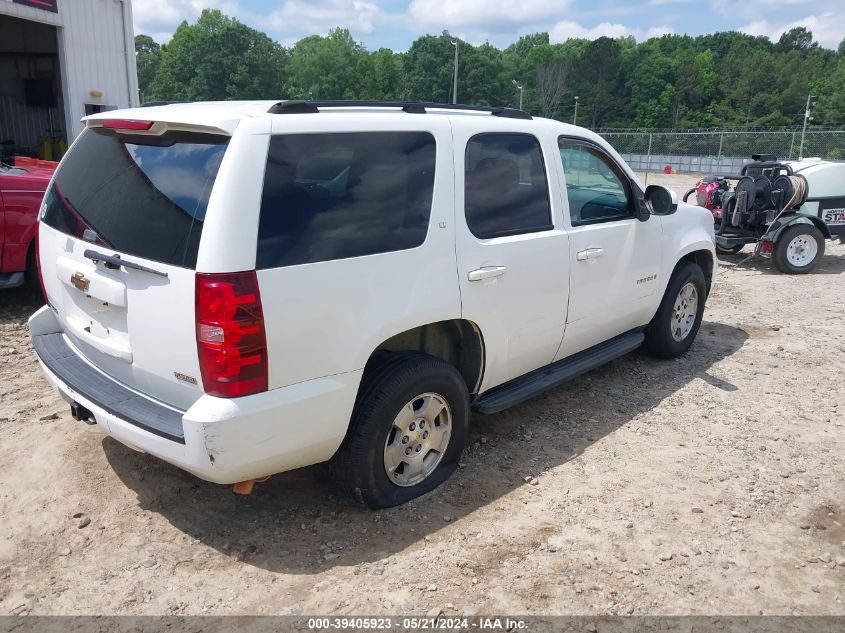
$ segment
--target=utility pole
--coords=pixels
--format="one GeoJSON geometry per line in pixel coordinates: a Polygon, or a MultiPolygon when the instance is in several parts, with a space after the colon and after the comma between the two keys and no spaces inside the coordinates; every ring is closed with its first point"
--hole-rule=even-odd
{"type": "Polygon", "coordinates": [[[458,40],[454,40],[452,43],[455,48],[454,69],[453,99],[453,104],[457,104],[458,78],[458,68],[459,48],[459,44],[458,40]]]}
{"type": "Polygon", "coordinates": [[[804,114],[804,118],[802,131],[799,148],[799,156],[798,161],[803,160],[803,149],[807,125],[809,121],[813,120],[810,109],[811,105],[815,105],[815,101],[811,103],[811,100],[816,97],[813,95],[808,95],[804,114]]]}
{"type": "Polygon", "coordinates": [[[579,100],[579,96],[574,96],[575,103],[573,121],[573,125],[577,125],[577,113],[579,100]]]}
{"type": "MultiPolygon", "coordinates": [[[[452,103],[457,104],[458,75],[459,45],[459,41],[453,38],[451,42],[455,49],[454,66],[453,95],[452,103]]],[[[442,36],[446,38],[452,38],[448,30],[443,30],[442,36]]]]}
{"type": "Polygon", "coordinates": [[[512,82],[515,87],[519,90],[519,110],[523,110],[523,86],[514,79],[513,78],[512,82]]]}

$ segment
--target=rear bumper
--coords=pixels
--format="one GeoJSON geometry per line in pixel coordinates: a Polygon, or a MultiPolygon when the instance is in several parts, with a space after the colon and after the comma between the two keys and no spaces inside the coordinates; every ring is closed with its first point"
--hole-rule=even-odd
{"type": "Polygon", "coordinates": [[[186,412],[178,411],[132,390],[105,375],[82,358],[61,331],[51,309],[45,305],[29,319],[33,342],[45,377],[66,401],[79,403],[89,410],[103,431],[127,446],[156,456],[205,480],[225,484],[256,478],[328,460],[338,448],[345,434],[361,375],[360,371],[312,380],[244,398],[226,399],[203,395],[186,412]]]}

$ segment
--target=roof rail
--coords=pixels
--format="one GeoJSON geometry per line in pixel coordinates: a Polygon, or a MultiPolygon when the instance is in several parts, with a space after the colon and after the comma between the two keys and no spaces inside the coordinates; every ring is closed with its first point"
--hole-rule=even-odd
{"type": "Polygon", "coordinates": [[[175,101],[153,101],[147,102],[140,104],[140,107],[153,107],[166,105],[186,103],[191,103],[188,101],[179,101],[173,100],[175,101]]]}
{"type": "Polygon", "coordinates": [[[491,107],[455,104],[448,104],[429,102],[385,101],[366,101],[326,100],[320,101],[288,100],[274,104],[267,112],[273,114],[295,114],[318,113],[321,108],[369,107],[392,108],[398,108],[408,113],[419,114],[425,114],[428,109],[437,109],[461,111],[484,112],[500,117],[529,120],[533,118],[529,113],[516,109],[504,107],[491,107]]]}

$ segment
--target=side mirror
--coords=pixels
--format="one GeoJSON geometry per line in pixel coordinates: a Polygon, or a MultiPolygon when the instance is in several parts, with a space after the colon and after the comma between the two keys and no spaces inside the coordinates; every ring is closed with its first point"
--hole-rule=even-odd
{"type": "Polygon", "coordinates": [[[669,215],[674,213],[678,207],[678,202],[677,195],[673,190],[661,185],[650,185],[645,189],[644,198],[646,205],[654,215],[669,215]]]}

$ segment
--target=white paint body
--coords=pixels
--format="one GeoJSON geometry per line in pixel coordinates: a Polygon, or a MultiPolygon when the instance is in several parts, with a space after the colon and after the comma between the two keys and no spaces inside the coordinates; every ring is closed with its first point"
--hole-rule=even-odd
{"type": "MultiPolygon", "coordinates": [[[[431,215],[424,244],[407,250],[258,271],[269,358],[269,391],[232,400],[214,397],[174,377],[174,372],[199,377],[194,314],[194,271],[131,258],[170,275],[156,280],[131,270],[102,273],[80,254],[86,244],[42,224],[40,261],[50,307],[42,308],[29,320],[33,333],[62,332],[73,349],[107,378],[183,413],[184,446],[154,435],[103,411],[45,370],[48,378],[67,400],[76,400],[91,410],[103,430],[125,444],[157,456],[212,482],[231,483],[329,460],[345,437],[364,367],[373,351],[390,337],[425,324],[460,318],[472,322],[483,337],[485,362],[480,393],[571,354],[648,323],[656,311],[674,267],[683,256],[692,251],[709,251],[715,263],[712,216],[707,210],[683,204],[674,215],[573,228],[570,222],[563,169],[557,147],[558,136],[583,137],[601,146],[641,188],[634,174],[606,142],[587,130],[545,119],[523,120],[494,117],[487,114],[432,111],[424,115],[385,109],[323,111],[318,114],[267,115],[271,102],[175,105],[111,113],[109,118],[156,120],[160,124],[232,135],[207,207],[196,272],[229,272],[255,269],[260,200],[270,134],[365,131],[425,131],[436,139],[436,167],[431,215]],[[543,151],[551,201],[553,228],[543,232],[483,240],[471,235],[464,214],[464,156],[468,139],[481,131],[534,134],[543,151]],[[85,268],[94,300],[110,297],[110,314],[100,314],[65,278],[74,264],[85,268]],[[468,272],[491,266],[505,267],[503,274],[472,282],[468,272]],[[580,260],[576,254],[586,248],[603,248],[603,258],[580,260]],[[86,318],[94,323],[89,333],[80,327],[86,318]]],[[[102,116],[89,117],[88,125],[97,125],[102,116]]]]}

